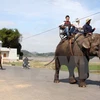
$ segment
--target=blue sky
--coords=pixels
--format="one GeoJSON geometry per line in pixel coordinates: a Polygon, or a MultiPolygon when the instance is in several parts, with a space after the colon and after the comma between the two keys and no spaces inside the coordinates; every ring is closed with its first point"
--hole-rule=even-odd
{"type": "MultiPolygon", "coordinates": [[[[90,15],[97,12],[100,12],[100,8],[99,3],[100,5],[100,0],[92,0],[94,1],[88,0],[4,0],[0,2],[0,28],[6,27],[7,28],[17,28],[23,36],[23,41],[21,42],[23,49],[29,50],[30,51],[45,52],[54,51],[56,46],[60,39],[59,37],[58,30],[59,29],[56,29],[44,34],[33,38],[25,39],[26,38],[33,35],[49,29],[56,27],[65,20],[64,17],[68,14],[69,14],[71,18],[71,22],[75,20],[77,17],[80,18],[90,15]]],[[[89,17],[92,18],[92,26],[96,28],[96,32],[100,33],[100,27],[99,29],[100,19],[100,14],[97,15],[89,17]]],[[[81,21],[82,26],[84,24],[86,19],[82,20],[81,21]]]]}

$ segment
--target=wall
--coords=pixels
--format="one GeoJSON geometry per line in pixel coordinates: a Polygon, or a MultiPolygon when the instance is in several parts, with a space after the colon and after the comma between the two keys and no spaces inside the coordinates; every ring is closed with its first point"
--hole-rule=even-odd
{"type": "Polygon", "coordinates": [[[18,60],[17,53],[17,49],[14,49],[10,48],[9,51],[9,58],[10,62],[12,60],[18,60]]]}
{"type": "Polygon", "coordinates": [[[5,48],[4,47],[0,48],[0,49],[3,61],[1,62],[10,62],[17,61],[18,60],[17,53],[17,49],[9,48],[5,48]],[[6,56],[5,57],[5,55],[6,55],[6,56]]]}

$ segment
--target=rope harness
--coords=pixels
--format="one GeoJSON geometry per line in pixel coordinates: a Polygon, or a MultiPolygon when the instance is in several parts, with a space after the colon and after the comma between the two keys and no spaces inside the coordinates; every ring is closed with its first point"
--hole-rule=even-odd
{"type": "MultiPolygon", "coordinates": [[[[82,52],[83,52],[83,50],[81,46],[79,44],[77,40],[82,34],[79,34],[75,39],[75,35],[74,38],[74,40],[72,44],[72,39],[69,39],[69,46],[72,57],[74,55],[73,48],[75,43],[75,41],[82,52]]],[[[90,41],[88,37],[91,37],[89,36],[85,37],[84,36],[83,42],[84,40],[84,39],[88,38],[89,43],[90,41]]],[[[90,55],[88,53],[90,49],[89,49],[86,54],[90,55]]],[[[90,43],[90,45],[91,45],[91,44],[90,43]]]]}

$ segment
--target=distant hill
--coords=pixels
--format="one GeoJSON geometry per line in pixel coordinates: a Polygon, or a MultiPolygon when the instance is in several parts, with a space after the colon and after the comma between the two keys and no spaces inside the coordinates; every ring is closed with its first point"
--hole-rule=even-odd
{"type": "Polygon", "coordinates": [[[26,50],[22,50],[22,51],[24,55],[24,56],[31,57],[38,56],[45,57],[50,56],[54,56],[54,52],[43,53],[31,52],[30,52],[26,50]]]}
{"type": "Polygon", "coordinates": [[[50,53],[37,53],[37,56],[41,56],[45,57],[50,56],[54,56],[54,53],[52,52],[48,52],[50,53]]]}
{"type": "Polygon", "coordinates": [[[32,53],[26,50],[22,50],[23,54],[23,56],[27,57],[31,57],[34,56],[32,53]]]}

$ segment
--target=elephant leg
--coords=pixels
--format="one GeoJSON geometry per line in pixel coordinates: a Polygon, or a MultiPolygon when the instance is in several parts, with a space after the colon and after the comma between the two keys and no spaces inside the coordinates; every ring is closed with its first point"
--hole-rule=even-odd
{"type": "Polygon", "coordinates": [[[74,84],[78,81],[75,79],[74,70],[75,68],[74,57],[70,57],[70,61],[68,65],[69,75],[69,82],[70,84],[74,84]]]}
{"type": "Polygon", "coordinates": [[[80,79],[80,70],[78,66],[78,69],[79,81],[78,80],[79,87],[86,87],[86,85],[85,80],[87,79],[80,79]]]}
{"type": "Polygon", "coordinates": [[[74,68],[73,70],[69,70],[69,83],[72,84],[73,84],[77,83],[77,79],[76,81],[74,74],[74,68]]]}
{"type": "Polygon", "coordinates": [[[58,58],[56,58],[55,61],[55,74],[54,79],[54,83],[59,83],[59,75],[60,67],[60,63],[58,58]]]}
{"type": "Polygon", "coordinates": [[[89,76],[88,62],[89,61],[85,58],[87,57],[81,57],[79,61],[80,61],[79,64],[78,68],[79,80],[79,87],[86,87],[86,85],[85,81],[89,76]]]}

